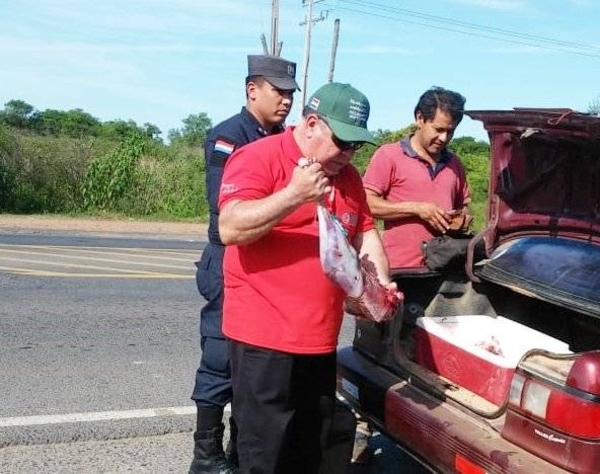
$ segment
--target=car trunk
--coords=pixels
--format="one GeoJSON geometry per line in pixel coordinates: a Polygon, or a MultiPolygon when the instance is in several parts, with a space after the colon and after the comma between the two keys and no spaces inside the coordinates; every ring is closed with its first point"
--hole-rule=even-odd
{"type": "Polygon", "coordinates": [[[404,313],[393,321],[382,324],[357,321],[354,348],[384,368],[439,399],[451,403],[494,428],[504,438],[561,467],[577,472],[596,472],[600,461],[600,118],[563,110],[520,109],[511,111],[467,112],[472,118],[482,120],[490,135],[491,153],[488,219],[486,227],[473,239],[465,271],[437,273],[398,269],[393,277],[405,295],[404,313]],[[439,338],[430,327],[458,316],[460,331],[451,330],[448,341],[439,338]],[[475,244],[485,245],[485,259],[473,260],[475,244]],[[589,420],[573,422],[566,418],[589,420]]]}

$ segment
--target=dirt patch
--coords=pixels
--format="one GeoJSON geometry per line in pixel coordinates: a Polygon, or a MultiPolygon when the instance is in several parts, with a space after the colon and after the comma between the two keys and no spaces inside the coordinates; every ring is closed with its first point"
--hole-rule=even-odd
{"type": "Polygon", "coordinates": [[[191,223],[163,222],[93,218],[76,218],[57,216],[35,215],[29,216],[4,214],[0,214],[0,231],[23,232],[80,232],[104,234],[131,234],[164,235],[195,239],[206,237],[207,225],[203,223],[191,223]]]}

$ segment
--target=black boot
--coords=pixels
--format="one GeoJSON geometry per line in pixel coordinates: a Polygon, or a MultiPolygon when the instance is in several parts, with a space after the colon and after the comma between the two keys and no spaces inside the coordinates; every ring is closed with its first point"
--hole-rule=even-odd
{"type": "Polygon", "coordinates": [[[230,428],[230,436],[225,452],[225,456],[228,461],[232,464],[237,467],[239,466],[237,446],[237,426],[232,416],[229,418],[230,428]]]}
{"type": "Polygon", "coordinates": [[[224,425],[222,424],[206,431],[196,431],[194,434],[195,447],[194,448],[194,458],[190,467],[189,474],[234,474],[238,472],[236,467],[227,460],[224,453],[222,443],[223,443],[224,425]]]}

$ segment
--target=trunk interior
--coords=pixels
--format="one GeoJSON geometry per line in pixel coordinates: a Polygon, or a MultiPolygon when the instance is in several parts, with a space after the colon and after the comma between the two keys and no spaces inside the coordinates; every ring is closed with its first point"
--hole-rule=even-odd
{"type": "MultiPolygon", "coordinates": [[[[381,324],[357,321],[354,344],[356,349],[404,378],[410,378],[412,382],[443,399],[451,399],[460,405],[492,421],[505,413],[508,393],[499,400],[492,401],[457,381],[442,375],[436,369],[419,362],[419,331],[418,318],[442,319],[451,316],[462,316],[464,321],[484,315],[495,317],[501,316],[517,323],[516,328],[524,333],[530,328],[567,344],[570,351],[576,353],[600,349],[600,319],[545,302],[499,285],[487,282],[472,283],[463,272],[446,274],[430,274],[396,273],[394,279],[405,296],[404,311],[392,321],[381,324]]],[[[556,369],[551,357],[538,360],[538,371],[547,371],[550,377],[556,369]]],[[[534,355],[536,347],[536,340],[525,341],[523,347],[534,355]]],[[[515,334],[514,339],[528,339],[522,335],[515,334]]]]}

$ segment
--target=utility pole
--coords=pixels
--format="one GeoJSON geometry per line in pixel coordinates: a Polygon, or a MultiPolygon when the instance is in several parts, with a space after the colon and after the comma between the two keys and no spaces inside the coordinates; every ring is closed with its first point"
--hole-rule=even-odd
{"type": "Polygon", "coordinates": [[[307,86],[309,62],[310,60],[310,46],[311,40],[312,24],[327,18],[322,14],[317,18],[312,18],[312,8],[314,3],[318,3],[324,0],[302,0],[303,5],[308,5],[306,20],[300,24],[300,26],[307,25],[305,40],[304,54],[303,77],[301,111],[304,109],[306,101],[307,86]]]}
{"type": "Polygon", "coordinates": [[[328,82],[333,82],[334,75],[335,63],[337,49],[339,37],[339,32],[340,20],[336,19],[334,22],[334,31],[332,47],[330,63],[330,68],[329,73],[328,82]]]}
{"type": "Polygon", "coordinates": [[[278,36],[279,14],[279,0],[272,0],[272,10],[271,33],[271,55],[279,56],[281,49],[281,45],[278,46],[278,36]]]}

